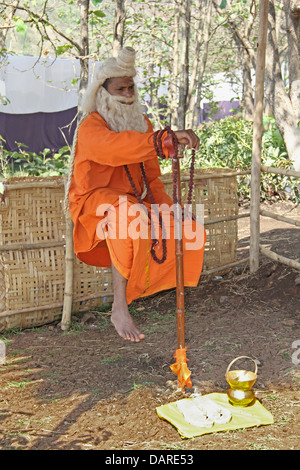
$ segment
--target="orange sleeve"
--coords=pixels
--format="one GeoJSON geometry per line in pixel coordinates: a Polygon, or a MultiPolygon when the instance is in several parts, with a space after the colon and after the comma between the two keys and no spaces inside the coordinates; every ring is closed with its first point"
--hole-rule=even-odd
{"type": "MultiPolygon", "coordinates": [[[[154,147],[152,126],[150,124],[147,133],[143,133],[135,131],[123,131],[119,133],[112,131],[98,113],[91,113],[81,125],[79,129],[78,136],[77,149],[83,160],[93,161],[97,163],[114,167],[120,166],[126,164],[137,163],[149,160],[156,157],[156,152],[154,147]]],[[[163,151],[168,159],[170,151],[169,145],[165,147],[163,142],[163,151]]],[[[167,132],[163,139],[167,136],[167,132]]]]}

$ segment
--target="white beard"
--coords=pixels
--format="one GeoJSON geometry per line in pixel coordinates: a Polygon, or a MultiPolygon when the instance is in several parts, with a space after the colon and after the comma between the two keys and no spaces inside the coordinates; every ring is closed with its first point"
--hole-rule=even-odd
{"type": "Polygon", "coordinates": [[[132,98],[128,98],[120,96],[112,95],[102,86],[99,87],[96,98],[96,107],[97,111],[109,125],[110,129],[118,133],[122,131],[131,130],[145,133],[148,128],[148,124],[143,113],[141,104],[139,104],[136,91],[132,98]],[[125,103],[131,103],[129,104],[123,104],[125,103]]]}

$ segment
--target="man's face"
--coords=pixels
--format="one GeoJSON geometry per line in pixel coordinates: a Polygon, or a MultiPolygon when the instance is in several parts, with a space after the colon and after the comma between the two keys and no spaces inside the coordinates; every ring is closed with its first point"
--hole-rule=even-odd
{"type": "MultiPolygon", "coordinates": [[[[108,82],[107,86],[107,90],[111,95],[116,96],[121,96],[127,98],[132,98],[134,94],[135,91],[134,86],[134,82],[132,77],[118,77],[116,78],[111,78],[108,82]]],[[[125,103],[124,101],[124,104],[132,104],[130,103],[125,103]]]]}
{"type": "Polygon", "coordinates": [[[143,114],[143,109],[138,100],[138,94],[136,85],[132,77],[115,77],[113,78],[107,79],[103,85],[99,87],[96,98],[96,110],[103,118],[107,123],[111,130],[118,132],[133,130],[139,132],[147,132],[148,128],[148,123],[143,114]]]}

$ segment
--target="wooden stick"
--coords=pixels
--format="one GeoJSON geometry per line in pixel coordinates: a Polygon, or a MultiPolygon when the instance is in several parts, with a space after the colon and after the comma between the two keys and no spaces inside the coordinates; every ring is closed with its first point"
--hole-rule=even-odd
{"type": "Polygon", "coordinates": [[[0,318],[3,317],[20,314],[34,312],[34,311],[45,310],[49,310],[57,308],[61,308],[63,306],[63,302],[57,302],[59,303],[54,303],[46,305],[37,306],[31,307],[27,307],[22,309],[14,310],[8,310],[1,312],[0,313],[0,318]]]}
{"type": "Polygon", "coordinates": [[[215,219],[204,219],[204,225],[216,224],[221,222],[237,220],[237,219],[249,217],[250,216],[250,212],[247,212],[247,213],[230,216],[217,218],[215,219]]]}
{"type": "Polygon", "coordinates": [[[74,262],[73,235],[73,223],[70,217],[66,216],[66,238],[65,261],[65,283],[64,300],[61,327],[62,330],[66,330],[69,329],[71,322],[71,318],[73,295],[73,284],[74,262]]]}
{"type": "Polygon", "coordinates": [[[0,252],[5,251],[21,251],[39,249],[58,247],[64,246],[66,242],[63,240],[59,241],[48,241],[36,243],[24,244],[13,244],[1,245],[0,248],[0,252]]]}
{"type": "Polygon", "coordinates": [[[177,175],[176,186],[176,201],[175,207],[176,207],[174,216],[175,226],[174,228],[175,242],[176,270],[176,289],[177,311],[177,335],[178,349],[183,349],[185,346],[185,330],[184,319],[185,315],[184,296],[184,283],[183,260],[183,250],[182,227],[182,219],[181,196],[180,171],[179,158],[173,158],[173,172],[177,175]]]}
{"type": "Polygon", "coordinates": [[[260,212],[261,215],[267,217],[284,222],[291,225],[300,226],[300,220],[295,220],[278,214],[272,213],[272,212],[261,209],[260,212]]]}
{"type": "Polygon", "coordinates": [[[278,168],[274,167],[270,167],[262,165],[260,169],[264,172],[271,173],[280,174],[293,177],[300,178],[300,172],[299,172],[292,170],[278,168]]]}
{"type": "Polygon", "coordinates": [[[250,272],[256,272],[259,266],[259,250],[260,228],[260,220],[259,216],[260,204],[260,183],[261,161],[261,152],[263,127],[262,122],[263,114],[264,92],[265,66],[265,57],[267,33],[267,24],[269,0],[260,0],[260,10],[259,29],[256,68],[256,79],[255,94],[254,113],[253,134],[252,157],[251,189],[250,220],[250,272]]]}
{"type": "Polygon", "coordinates": [[[298,270],[300,270],[300,264],[298,261],[289,259],[270,250],[261,245],[259,245],[260,252],[269,258],[275,261],[277,261],[289,266],[298,270]]]}
{"type": "MultiPolygon", "coordinates": [[[[64,301],[59,302],[50,304],[31,307],[27,307],[22,309],[14,310],[8,310],[0,312],[0,318],[3,317],[20,314],[23,314],[41,310],[41,311],[45,310],[49,310],[57,308],[62,308],[64,305],[64,301]]],[[[105,293],[93,294],[81,297],[77,297],[73,299],[74,303],[83,302],[99,298],[106,297],[112,297],[112,293],[106,292],[105,293]]],[[[90,307],[84,307],[78,311],[82,311],[86,309],[90,310],[90,307]]]]}
{"type": "Polygon", "coordinates": [[[226,270],[228,269],[239,265],[248,263],[250,258],[248,257],[247,257],[231,263],[225,265],[210,269],[211,270],[204,270],[202,271],[202,275],[205,276],[216,273],[220,271],[226,270]]]}
{"type": "MultiPolygon", "coordinates": [[[[240,176],[244,175],[251,174],[251,170],[246,170],[242,171],[236,171],[228,172],[212,173],[214,172],[201,174],[198,173],[194,175],[194,181],[200,180],[203,179],[210,179],[227,177],[236,176],[240,176]]],[[[162,174],[163,180],[165,184],[173,182],[173,181],[172,177],[163,178],[168,174],[164,174],[163,176],[162,174]]],[[[182,174],[181,177],[181,181],[188,181],[190,177],[182,174]]]]}
{"type": "Polygon", "coordinates": [[[42,187],[55,187],[60,188],[65,185],[64,184],[63,180],[58,180],[54,181],[42,181],[30,182],[10,183],[6,184],[4,181],[7,191],[31,188],[42,187]]]}

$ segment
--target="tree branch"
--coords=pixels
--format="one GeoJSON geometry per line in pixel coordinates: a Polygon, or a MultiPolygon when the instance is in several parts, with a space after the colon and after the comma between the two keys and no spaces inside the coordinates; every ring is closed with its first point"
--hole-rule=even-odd
{"type": "MultiPolygon", "coordinates": [[[[45,28],[49,27],[59,36],[64,39],[77,49],[80,55],[83,56],[85,55],[83,50],[79,43],[68,37],[61,31],[55,26],[47,19],[33,11],[29,8],[24,6],[17,6],[16,9],[17,10],[25,11],[32,19],[31,20],[32,22],[36,22],[38,21],[42,23],[45,28]]],[[[0,2],[0,6],[9,7],[12,5],[6,2],[0,2]]],[[[45,13],[46,4],[48,0],[46,0],[43,10],[43,16],[45,13]]]]}
{"type": "MultiPolygon", "coordinates": [[[[236,38],[237,41],[244,47],[247,52],[249,56],[253,66],[255,67],[256,58],[255,55],[254,51],[250,42],[241,32],[238,25],[236,23],[228,14],[227,19],[227,20],[229,27],[229,28],[233,34],[236,38]]],[[[215,8],[219,15],[224,15],[224,13],[219,7],[217,0],[213,0],[213,3],[215,8]]]]}

